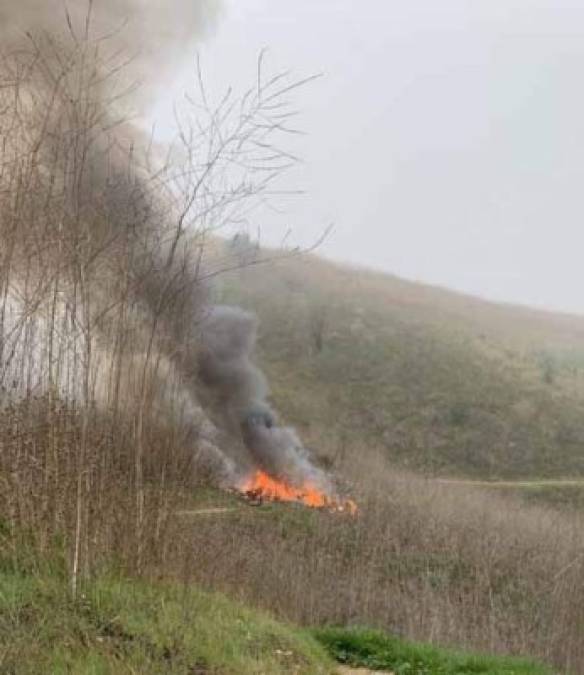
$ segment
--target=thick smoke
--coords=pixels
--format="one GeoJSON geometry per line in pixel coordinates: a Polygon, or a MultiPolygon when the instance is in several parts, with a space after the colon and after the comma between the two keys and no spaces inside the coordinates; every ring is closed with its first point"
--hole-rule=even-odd
{"type": "Polygon", "coordinates": [[[311,463],[307,453],[293,428],[279,426],[276,415],[268,402],[269,390],[265,376],[252,361],[256,341],[257,323],[255,316],[239,308],[227,306],[216,306],[210,310],[203,324],[202,345],[200,357],[201,375],[205,383],[217,393],[219,406],[227,416],[232,429],[240,430],[245,444],[255,464],[273,476],[282,478],[299,487],[308,481],[329,492],[330,486],[325,475],[311,463]]]}
{"type": "MultiPolygon", "coordinates": [[[[155,316],[162,335],[159,346],[164,355],[150,385],[162,414],[175,406],[190,429],[196,430],[198,451],[228,483],[236,480],[240,456],[234,464],[223,450],[234,438],[242,439],[253,465],[298,486],[308,481],[330,493],[328,478],[314,467],[294,430],[280,425],[268,402],[269,390],[265,376],[252,361],[257,329],[255,316],[234,307],[214,307],[202,314],[202,345],[198,362],[194,345],[204,292],[198,278],[197,254],[183,239],[170,257],[174,235],[172,197],[168,192],[153,190],[148,172],[135,164],[136,150],[144,139],[131,124],[118,124],[132,107],[141,113],[155,97],[159,86],[172,79],[173,70],[194,51],[192,43],[201,37],[217,13],[218,0],[71,0],[66,4],[50,0],[0,0],[0,48],[8,55],[2,75],[18,73],[17,83],[4,88],[0,80],[0,96],[16,97],[20,123],[18,134],[0,127],[5,157],[13,156],[15,167],[25,147],[40,165],[52,168],[36,177],[40,195],[54,193],[53,177],[60,176],[65,213],[73,214],[69,236],[65,219],[58,222],[62,238],[73,240],[78,216],[85,224],[92,250],[107,251],[92,286],[93,324],[103,330],[93,356],[96,399],[107,406],[112,390],[105,375],[107,361],[112,359],[112,340],[105,317],[120,291],[119,279],[132,278],[130,302],[137,320],[147,323],[155,316]],[[194,377],[198,367],[204,381],[215,397],[226,431],[217,428],[200,406],[194,377]],[[125,242],[123,252],[108,248],[109,241],[125,242]],[[139,87],[118,100],[117,95],[133,83],[139,87]],[[84,166],[78,176],[70,171],[76,166],[84,166]]],[[[18,379],[17,362],[34,362],[34,389],[46,387],[52,366],[41,345],[51,345],[51,319],[62,314],[64,325],[70,312],[68,290],[65,286],[58,310],[47,317],[22,300],[24,282],[16,272],[8,296],[7,325],[24,326],[42,347],[27,347],[17,330],[9,351],[23,357],[1,365],[3,378],[18,379]]],[[[132,355],[124,358],[121,376],[127,402],[134,400],[140,387],[147,340],[138,331],[132,355]]],[[[68,334],[58,342],[64,374],[86,349],[82,339],[68,339],[68,334]]],[[[55,266],[53,248],[35,265],[42,275],[55,266]]],[[[60,390],[80,399],[79,385],[67,375],[60,390]]],[[[27,247],[23,237],[21,267],[30,275],[27,247]]]]}
{"type": "Polygon", "coordinates": [[[67,0],[2,0],[0,8],[0,39],[3,50],[28,49],[32,40],[37,40],[41,34],[49,35],[54,39],[95,41],[115,61],[122,56],[125,62],[123,72],[124,82],[139,84],[132,102],[137,108],[151,103],[159,87],[168,83],[177,67],[193,54],[195,44],[214,22],[221,0],[67,0]]]}
{"type": "MultiPolygon", "coordinates": [[[[77,202],[73,207],[88,213],[105,204],[107,212],[104,222],[117,223],[119,231],[145,230],[150,223],[159,222],[149,232],[152,239],[165,213],[168,228],[169,203],[174,199],[168,191],[165,196],[167,203],[152,198],[152,161],[156,162],[148,137],[132,120],[141,120],[175,76],[179,66],[194,57],[197,42],[212,24],[219,10],[220,0],[60,0],[0,0],[0,103],[3,109],[13,107],[18,117],[18,130],[9,118],[6,131],[0,122],[0,135],[4,135],[3,156],[18,161],[26,149],[40,158],[40,163],[62,177],[62,191],[68,190],[77,202]]],[[[110,236],[111,232],[99,232],[93,224],[93,241],[110,236]]]]}

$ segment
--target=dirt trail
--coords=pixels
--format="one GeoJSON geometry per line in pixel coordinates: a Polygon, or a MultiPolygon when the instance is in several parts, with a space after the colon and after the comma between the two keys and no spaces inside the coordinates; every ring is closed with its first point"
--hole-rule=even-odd
{"type": "Polygon", "coordinates": [[[337,671],[339,675],[395,675],[388,671],[372,671],[368,669],[354,669],[349,667],[341,666],[338,671],[337,671]]]}
{"type": "Polygon", "coordinates": [[[237,511],[240,509],[233,507],[208,507],[210,508],[205,508],[189,510],[185,510],[177,511],[175,515],[184,517],[187,516],[194,516],[215,515],[219,514],[232,513],[237,511]]]}
{"type": "MultiPolygon", "coordinates": [[[[445,485],[476,487],[483,487],[499,489],[523,489],[553,487],[580,487],[584,488],[584,479],[551,479],[529,480],[482,480],[447,478],[428,478],[432,482],[445,485]]],[[[228,507],[210,507],[194,509],[186,509],[177,511],[176,515],[180,517],[196,517],[212,515],[223,515],[240,511],[242,507],[234,506],[228,507]]],[[[346,675],[357,674],[365,674],[370,671],[364,670],[349,670],[339,671],[346,675]]]]}
{"type": "Polygon", "coordinates": [[[507,480],[497,480],[493,481],[485,480],[455,479],[435,478],[435,482],[443,484],[500,488],[529,488],[552,487],[584,487],[584,479],[551,479],[529,480],[519,480],[515,481],[507,480]]]}

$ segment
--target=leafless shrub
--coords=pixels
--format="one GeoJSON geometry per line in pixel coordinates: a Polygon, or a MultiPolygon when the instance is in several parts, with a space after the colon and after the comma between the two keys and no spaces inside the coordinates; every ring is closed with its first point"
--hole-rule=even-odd
{"type": "Polygon", "coordinates": [[[99,44],[81,41],[63,44],[42,36],[31,40],[28,51],[6,56],[0,65],[0,337],[2,408],[0,415],[0,546],[14,549],[18,533],[27,532],[42,551],[63,537],[70,562],[72,587],[106,561],[148,573],[173,573],[229,591],[302,623],[365,623],[381,626],[410,637],[489,650],[539,655],[565,670],[584,673],[584,648],[581,638],[584,602],[584,542],[581,519],[525,506],[478,491],[439,485],[390,471],[372,448],[347,448],[338,471],[353,478],[351,489],[361,509],[356,519],[292,508],[265,512],[237,509],[222,519],[200,518],[190,527],[175,514],[202,473],[194,464],[201,445],[196,373],[197,319],[204,310],[205,281],[233,264],[217,255],[209,265],[205,257],[210,235],[226,223],[243,220],[249,207],[276,192],[276,178],[294,158],[276,147],[274,135],[290,132],[285,97],[298,83],[286,85],[280,77],[264,79],[260,60],[258,84],[239,100],[230,92],[215,106],[201,85],[194,123],[181,116],[179,144],[172,158],[162,163],[136,149],[136,131],[115,116],[116,90],[109,87],[120,64],[102,61],[99,44]]]}
{"type": "Polygon", "coordinates": [[[265,79],[260,56],[256,85],[239,99],[229,91],[216,106],[207,94],[199,67],[197,93],[189,97],[190,114],[179,114],[179,140],[174,152],[161,162],[142,135],[116,112],[121,95],[118,78],[126,58],[103,49],[103,39],[81,38],[72,31],[69,40],[44,34],[30,36],[25,48],[3,55],[0,65],[0,244],[0,379],[4,421],[0,428],[2,512],[10,530],[30,529],[43,547],[57,534],[65,537],[70,552],[73,593],[82,574],[86,576],[105,553],[141,570],[149,557],[161,556],[173,531],[167,521],[175,493],[197,481],[195,462],[198,456],[204,471],[212,471],[215,459],[228,460],[199,430],[211,426],[197,398],[197,344],[199,321],[206,307],[206,279],[221,273],[224,261],[209,266],[204,255],[210,236],[274,192],[277,178],[296,159],[280,148],[278,139],[293,131],[285,125],[292,113],[284,98],[300,84],[279,76],[265,79]]]}
{"type": "Polygon", "coordinates": [[[359,502],[359,513],[356,518],[284,507],[258,514],[253,508],[206,519],[196,518],[186,540],[168,557],[176,574],[222,590],[262,606],[287,619],[310,625],[335,624],[372,625],[412,639],[496,653],[538,656],[564,672],[584,672],[584,652],[580,631],[584,618],[584,540],[581,516],[570,517],[550,509],[527,507],[521,502],[486,490],[444,484],[391,470],[376,449],[352,447],[340,471],[352,477],[351,492],[359,502]]]}

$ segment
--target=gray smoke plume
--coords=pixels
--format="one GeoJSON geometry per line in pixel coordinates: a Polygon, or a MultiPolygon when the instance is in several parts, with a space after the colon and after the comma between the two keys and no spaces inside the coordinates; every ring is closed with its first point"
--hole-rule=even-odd
{"type": "MultiPolygon", "coordinates": [[[[4,88],[0,80],[0,96],[16,96],[20,133],[6,129],[4,152],[17,162],[25,147],[40,165],[60,169],[37,177],[40,194],[53,194],[52,175],[61,176],[61,191],[72,202],[63,211],[71,214],[72,237],[68,237],[67,222],[58,222],[62,238],[73,240],[78,215],[85,224],[92,249],[108,251],[92,288],[94,312],[105,335],[108,329],[101,310],[109,307],[129,264],[132,281],[132,302],[140,316],[155,316],[162,327],[160,343],[166,362],[152,385],[161,401],[165,400],[162,377],[179,388],[178,400],[191,426],[200,428],[197,447],[210,463],[220,465],[220,473],[236,478],[236,467],[223,451],[222,432],[211,423],[199,405],[193,377],[196,371],[195,336],[205,289],[199,284],[197,255],[181,235],[179,247],[172,215],[172,194],[153,190],[148,171],[135,165],[136,149],[144,140],[132,124],[119,124],[132,107],[141,111],[154,99],[158,86],[170,80],[173,69],[193,52],[192,46],[214,19],[219,3],[215,0],[70,0],[66,5],[58,0],[0,0],[0,48],[9,56],[1,73],[7,82],[19,82],[4,88]],[[118,95],[134,82],[140,87],[118,100],[118,95]],[[122,242],[128,248],[112,253],[110,242],[122,242]],[[82,165],[79,175],[70,170],[82,165]]],[[[199,368],[203,381],[208,385],[229,431],[244,442],[254,466],[300,487],[308,480],[327,493],[333,492],[325,474],[315,467],[294,430],[280,425],[268,401],[269,389],[265,376],[253,362],[257,323],[255,316],[234,307],[215,307],[203,313],[199,368]]],[[[124,372],[129,400],[140,368],[144,347],[138,338],[133,359],[127,359],[124,372]]],[[[54,257],[50,249],[41,269],[50,269],[54,257]]],[[[16,297],[14,314],[19,315],[22,302],[16,297]]],[[[45,357],[39,352],[37,360],[41,366],[45,357]]],[[[104,340],[107,361],[110,344],[104,340]]],[[[68,312],[65,293],[63,314],[68,312]]]]}
{"type": "MultiPolygon", "coordinates": [[[[138,126],[128,120],[141,119],[160,94],[162,85],[168,86],[180,64],[194,58],[196,43],[209,28],[220,9],[220,0],[0,0],[0,104],[6,103],[2,97],[13,98],[5,105],[13,107],[19,118],[19,132],[8,131],[3,156],[17,158],[23,154],[23,146],[40,157],[40,164],[58,168],[65,185],[88,212],[96,201],[106,202],[113,219],[127,229],[160,219],[153,211],[168,212],[168,205],[152,204],[151,177],[144,169],[153,156],[147,156],[150,140],[138,126]],[[77,176],[72,175],[72,166],[83,167],[77,176]]],[[[101,233],[91,233],[95,240],[101,233]]]]}
{"type": "Polygon", "coordinates": [[[239,308],[227,306],[216,306],[211,309],[203,322],[200,370],[203,381],[217,393],[219,406],[227,416],[232,429],[238,429],[255,465],[273,476],[285,479],[295,486],[300,487],[307,481],[330,493],[331,487],[326,475],[312,464],[308,454],[294,430],[288,427],[279,426],[276,414],[268,403],[269,389],[265,376],[252,360],[256,342],[257,320],[255,316],[239,308]]]}
{"type": "Polygon", "coordinates": [[[151,102],[160,84],[167,85],[178,65],[194,53],[193,46],[213,23],[220,7],[220,0],[66,0],[2,0],[0,7],[0,40],[3,50],[10,51],[20,48],[29,49],[30,41],[42,34],[50,35],[54,39],[97,41],[109,56],[122,55],[125,61],[123,76],[126,83],[134,82],[140,85],[133,103],[141,106],[151,102]]]}

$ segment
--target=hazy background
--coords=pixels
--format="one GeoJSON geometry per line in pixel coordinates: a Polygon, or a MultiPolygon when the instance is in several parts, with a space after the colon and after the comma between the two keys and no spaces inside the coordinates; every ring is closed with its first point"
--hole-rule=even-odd
{"type": "MultiPolygon", "coordinates": [[[[310,135],[294,144],[306,163],[287,178],[286,187],[306,189],[306,196],[280,205],[285,213],[258,212],[249,229],[260,228],[264,242],[277,242],[289,226],[293,228],[292,243],[310,244],[331,221],[336,227],[320,251],[328,257],[370,266],[409,278],[447,286],[489,298],[584,313],[584,228],[582,223],[584,156],[584,3],[580,0],[359,0],[226,0],[217,29],[200,52],[209,80],[222,85],[254,83],[256,57],[261,47],[270,47],[267,63],[271,69],[291,68],[300,76],[322,71],[326,75],[297,98],[303,114],[299,123],[310,135]]],[[[184,71],[157,110],[160,133],[168,135],[172,124],[171,101],[190,74],[184,71]]]]}

